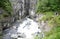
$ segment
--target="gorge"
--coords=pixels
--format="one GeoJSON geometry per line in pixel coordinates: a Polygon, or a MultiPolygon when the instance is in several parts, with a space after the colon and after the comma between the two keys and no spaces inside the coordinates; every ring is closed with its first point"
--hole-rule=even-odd
{"type": "MultiPolygon", "coordinates": [[[[3,31],[3,35],[4,33],[3,38],[4,39],[34,39],[36,35],[39,36],[40,36],[40,32],[42,37],[41,38],[44,36],[39,27],[39,25],[37,21],[38,20],[31,19],[35,17],[36,17],[35,11],[36,9],[35,5],[36,7],[37,0],[10,0],[11,3],[13,8],[14,14],[15,19],[19,19],[17,21],[13,23],[12,27],[9,28],[3,31]]],[[[40,38],[39,37],[39,39],[40,39],[40,38]]]]}

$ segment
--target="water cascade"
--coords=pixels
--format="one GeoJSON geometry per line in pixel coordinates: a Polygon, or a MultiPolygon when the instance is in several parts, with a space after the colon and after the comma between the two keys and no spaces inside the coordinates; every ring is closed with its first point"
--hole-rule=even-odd
{"type": "MultiPolygon", "coordinates": [[[[39,35],[41,32],[40,28],[39,28],[39,25],[38,22],[34,21],[33,19],[30,19],[31,18],[25,17],[23,19],[18,20],[14,23],[13,26],[8,29],[4,30],[4,33],[3,33],[4,35],[3,35],[3,39],[34,39],[34,38],[36,35],[39,35]]],[[[31,17],[33,17],[34,14],[35,14],[35,12],[34,9],[35,7],[34,6],[32,7],[32,5],[34,3],[35,4],[36,1],[34,0],[34,1],[30,0],[30,2],[28,0],[10,0],[12,4],[15,13],[13,13],[17,15],[16,13],[18,13],[19,18],[22,18],[23,16],[26,16],[26,14],[31,17]],[[32,2],[32,4],[29,5],[29,3],[31,3],[32,2]],[[26,2],[23,1],[26,1],[26,2]],[[32,11],[31,8],[32,8],[32,11]],[[26,3],[24,4],[24,3],[26,3]],[[21,14],[19,15],[19,14],[21,14]],[[30,14],[30,15],[29,15],[30,14]],[[20,15],[21,15],[21,16],[20,15]]]]}

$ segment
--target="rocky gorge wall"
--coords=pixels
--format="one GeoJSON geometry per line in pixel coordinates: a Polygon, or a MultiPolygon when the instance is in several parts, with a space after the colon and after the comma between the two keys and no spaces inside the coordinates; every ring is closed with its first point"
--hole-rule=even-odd
{"type": "Polygon", "coordinates": [[[33,16],[35,13],[36,6],[37,0],[10,0],[11,3],[13,8],[14,14],[17,14],[15,16],[19,17],[19,19],[20,19],[27,16],[28,15],[33,16]]]}

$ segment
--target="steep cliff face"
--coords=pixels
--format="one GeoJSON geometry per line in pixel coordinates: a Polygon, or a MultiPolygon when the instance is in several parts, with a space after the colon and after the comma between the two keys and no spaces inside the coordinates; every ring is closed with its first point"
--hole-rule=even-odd
{"type": "Polygon", "coordinates": [[[11,3],[14,11],[14,14],[16,14],[20,17],[18,18],[26,17],[28,15],[32,16],[33,14],[34,16],[35,12],[36,6],[35,8],[37,0],[10,0],[11,3]]]}
{"type": "Polygon", "coordinates": [[[23,15],[24,17],[26,13],[27,15],[26,11],[27,13],[26,4],[25,0],[10,0],[11,3],[14,11],[14,14],[18,15],[21,19],[23,15]]]}

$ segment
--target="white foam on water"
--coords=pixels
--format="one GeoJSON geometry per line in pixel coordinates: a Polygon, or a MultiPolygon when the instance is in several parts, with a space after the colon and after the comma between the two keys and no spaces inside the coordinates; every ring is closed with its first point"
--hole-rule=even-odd
{"type": "Polygon", "coordinates": [[[30,38],[33,39],[31,38],[35,36],[31,35],[37,32],[42,32],[40,31],[42,30],[38,29],[39,24],[38,26],[38,23],[37,23],[32,20],[28,18],[26,19],[28,20],[23,21],[23,23],[19,25],[20,27],[19,26],[17,32],[22,33],[24,33],[26,36],[26,38],[30,38]]]}

